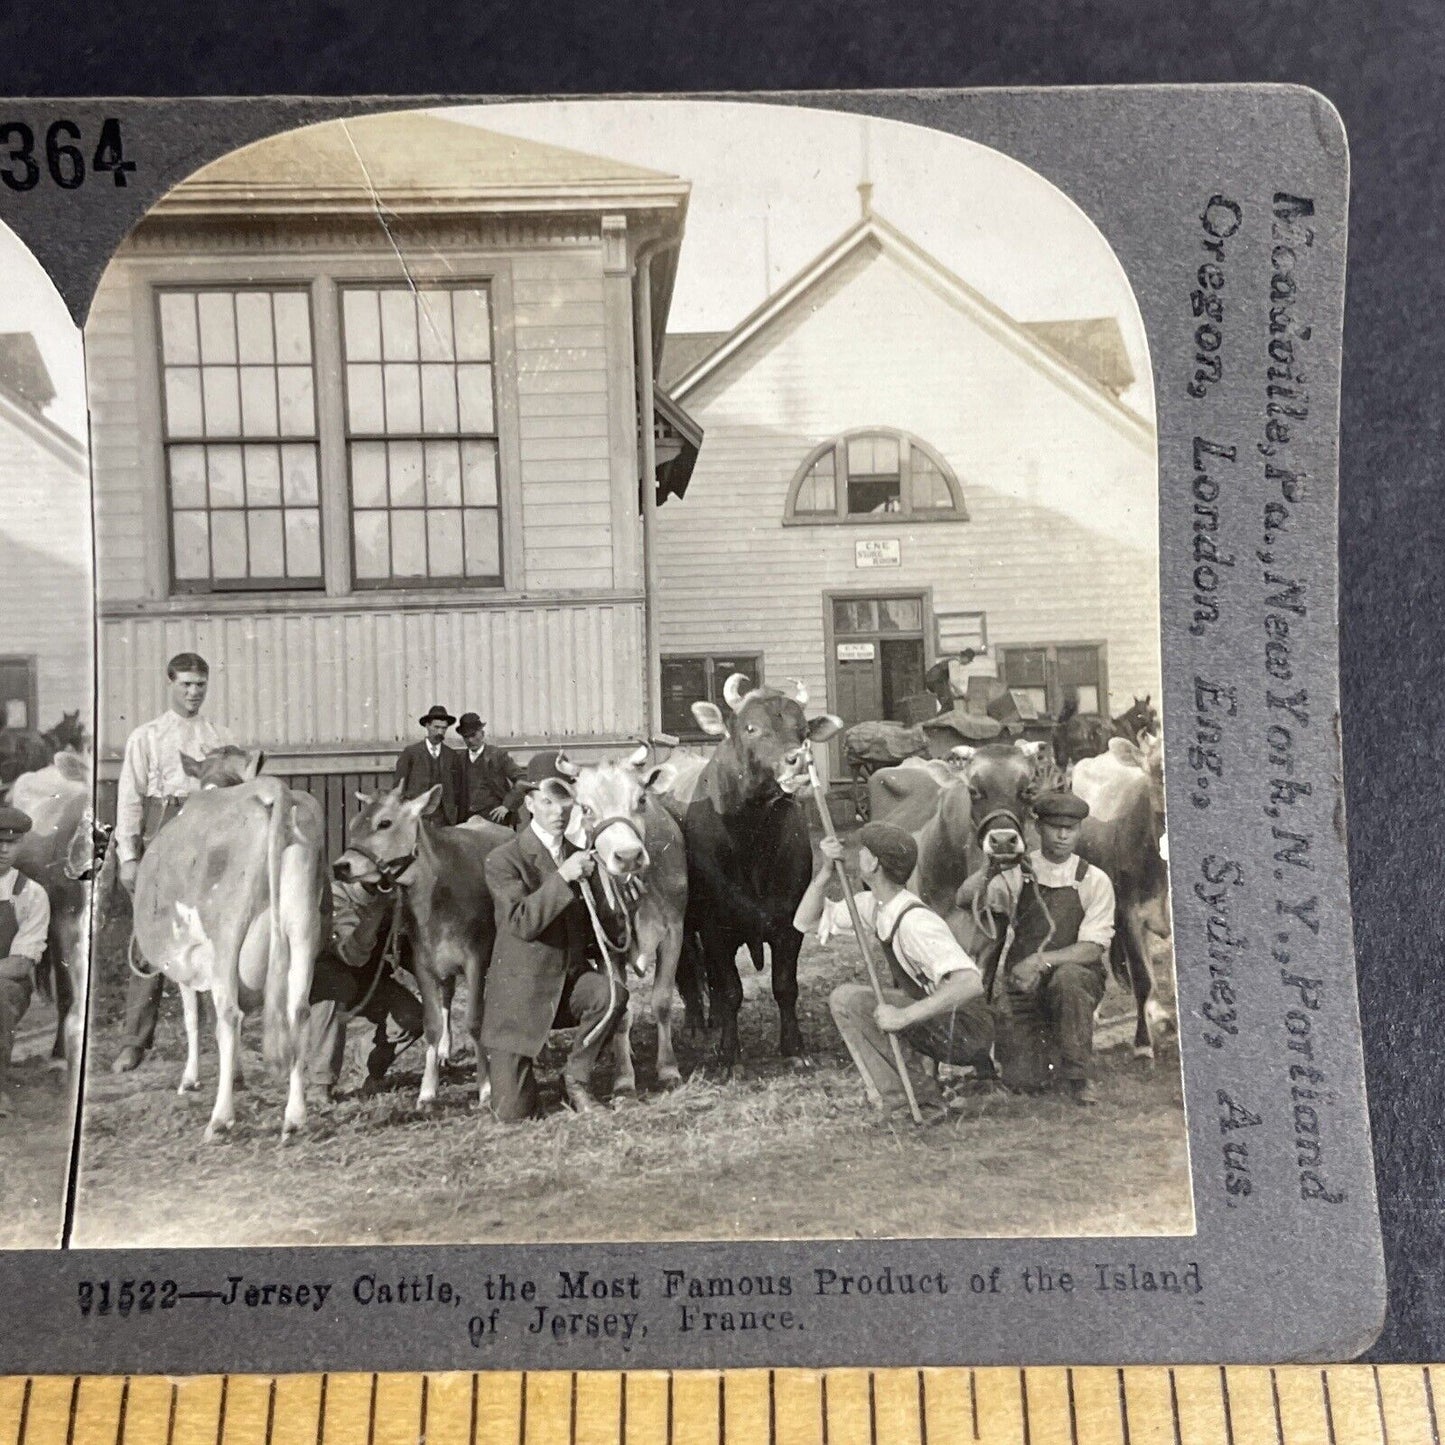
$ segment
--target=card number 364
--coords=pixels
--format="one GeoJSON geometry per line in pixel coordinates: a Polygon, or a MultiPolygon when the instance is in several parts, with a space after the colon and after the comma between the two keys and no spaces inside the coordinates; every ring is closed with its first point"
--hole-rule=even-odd
{"type": "Polygon", "coordinates": [[[74,191],[88,179],[109,175],[115,187],[124,187],[137,164],[125,158],[119,119],[106,117],[93,141],[84,135],[82,127],[70,119],[56,119],[38,139],[34,127],[22,121],[0,122],[0,182],[11,191],[24,192],[34,189],[46,175],[57,188],[74,191]]]}

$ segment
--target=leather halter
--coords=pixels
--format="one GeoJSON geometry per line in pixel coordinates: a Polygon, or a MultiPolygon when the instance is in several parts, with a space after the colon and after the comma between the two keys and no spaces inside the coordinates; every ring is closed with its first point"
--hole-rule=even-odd
{"type": "Polygon", "coordinates": [[[1024,825],[1019,815],[1009,808],[1000,806],[987,813],[975,826],[975,835],[981,842],[997,820],[1004,819],[1013,827],[1022,842],[1024,835],[1024,825]]]}
{"type": "Polygon", "coordinates": [[[383,860],[362,844],[348,843],[346,850],[358,854],[371,863],[380,877],[376,887],[379,893],[388,893],[395,887],[401,875],[405,873],[416,860],[420,848],[415,848],[406,857],[383,860]]]}

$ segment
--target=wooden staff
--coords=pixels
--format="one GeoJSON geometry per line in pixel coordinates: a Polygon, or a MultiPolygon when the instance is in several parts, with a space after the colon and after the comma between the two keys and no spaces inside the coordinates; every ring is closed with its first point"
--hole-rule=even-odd
{"type": "MultiPolygon", "coordinates": [[[[877,964],[872,949],[872,943],[862,923],[845,863],[840,859],[837,865],[843,884],[844,896],[851,922],[877,1003],[881,1005],[885,1002],[877,964]]],[[[898,1035],[886,1030],[895,1065],[903,1086],[913,1121],[921,1126],[923,1117],[916,1099],[898,1035]]],[[[825,834],[832,839],[837,837],[815,764],[810,759],[808,767],[810,782],[825,834]]]]}

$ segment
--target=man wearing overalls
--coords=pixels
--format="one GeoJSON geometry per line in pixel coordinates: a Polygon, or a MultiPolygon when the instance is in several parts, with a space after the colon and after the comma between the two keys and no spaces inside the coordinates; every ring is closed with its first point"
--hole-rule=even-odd
{"type": "Polygon", "coordinates": [[[45,950],[49,927],[49,900],[43,886],[15,870],[12,860],[18,841],[33,825],[24,811],[0,805],[0,1120],[9,1116],[10,1108],[6,1090],[15,1031],[31,1000],[35,969],[45,950]]]}
{"type": "Polygon", "coordinates": [[[1090,1075],[1093,1050],[1093,1014],[1105,991],[1107,959],[1115,928],[1115,897],[1112,882],[1104,872],[1076,855],[1075,848],[1089,805],[1070,791],[1043,793],[1034,804],[1042,846],[1028,855],[1026,867],[1012,867],[989,878],[985,900],[1002,943],[1008,942],[1001,969],[1008,1022],[1001,1030],[999,1060],[1006,1085],[1033,1092],[1056,1082],[1081,1106],[1098,1103],[1090,1075]]]}
{"type": "MultiPolygon", "coordinates": [[[[209,667],[204,657],[188,652],[172,657],[167,667],[169,706],[165,713],[133,730],[127,739],[118,786],[115,837],[119,879],[128,894],[133,895],[139,860],[145,848],[199,784],[184,770],[182,753],[198,761],[211,751],[234,742],[228,731],[199,716],[208,691],[209,667]]],[[[120,1073],[135,1069],[153,1043],[162,992],[162,974],[138,974],[133,968],[128,979],[124,1034],[111,1072],[120,1073]]]]}
{"type": "MultiPolygon", "coordinates": [[[[985,1000],[981,973],[942,919],[904,886],[917,864],[917,845],[909,834],[891,824],[870,821],[857,833],[859,873],[867,890],[854,896],[862,926],[872,930],[888,960],[892,987],[884,986],[881,1004],[868,984],[844,984],[832,990],[829,1009],[864,1083],[870,1102],[885,1117],[906,1109],[906,1094],[888,1038],[896,1035],[925,1123],[946,1117],[946,1106],[934,1075],[923,1068],[921,1056],[945,1063],[976,1066],[984,1073],[991,1073],[992,1014],[985,1000]]],[[[846,900],[829,901],[825,894],[844,853],[843,843],[835,838],[822,839],[820,864],[794,915],[794,926],[803,933],[818,925],[820,944],[852,925],[846,900]]]]}

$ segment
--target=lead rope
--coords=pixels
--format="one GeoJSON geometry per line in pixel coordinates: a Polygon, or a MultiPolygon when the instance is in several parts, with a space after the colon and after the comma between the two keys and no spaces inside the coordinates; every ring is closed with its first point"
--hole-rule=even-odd
{"type": "Polygon", "coordinates": [[[612,947],[598,913],[592,890],[583,879],[581,891],[602,956],[604,973],[607,979],[609,994],[607,1011],[583,1038],[583,1047],[589,1047],[605,1028],[612,1023],[617,1001],[617,981],[613,958],[612,947]]]}
{"type": "Polygon", "coordinates": [[[373,998],[382,978],[390,976],[399,961],[400,941],[400,927],[403,896],[400,889],[395,889],[391,916],[386,943],[361,1001],[353,1009],[341,1011],[343,1019],[348,1021],[363,1014],[373,998]]]}

